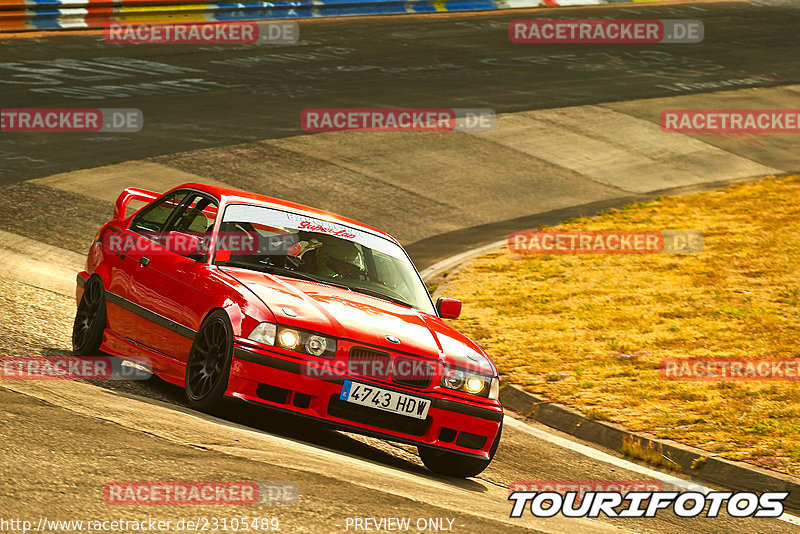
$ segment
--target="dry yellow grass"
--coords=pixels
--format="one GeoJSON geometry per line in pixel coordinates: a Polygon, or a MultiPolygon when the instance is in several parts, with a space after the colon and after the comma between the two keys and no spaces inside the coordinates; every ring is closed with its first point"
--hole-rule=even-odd
{"type": "Polygon", "coordinates": [[[621,423],[629,428],[697,446],[714,453],[796,475],[800,474],[800,382],[671,382],[660,379],[659,364],[663,359],[692,357],[797,358],[800,351],[800,176],[792,176],[677,198],[665,198],[558,225],[559,230],[698,230],[705,235],[705,249],[698,255],[536,255],[521,257],[506,250],[479,258],[448,280],[446,294],[464,298],[464,312],[455,325],[484,347],[511,381],[556,401],[574,406],[591,417],[621,423]]]}

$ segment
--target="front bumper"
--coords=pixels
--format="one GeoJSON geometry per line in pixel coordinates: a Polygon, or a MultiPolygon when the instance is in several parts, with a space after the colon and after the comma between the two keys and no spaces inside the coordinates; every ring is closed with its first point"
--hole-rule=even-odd
{"type": "Polygon", "coordinates": [[[346,430],[371,435],[390,440],[445,449],[451,452],[487,459],[503,418],[503,412],[499,402],[479,404],[448,398],[435,392],[419,390],[357,376],[326,379],[310,376],[305,371],[305,361],[267,350],[235,343],[234,355],[226,394],[239,399],[272,407],[320,420],[346,430]],[[432,400],[427,419],[421,420],[340,401],[339,397],[345,378],[432,400]]]}

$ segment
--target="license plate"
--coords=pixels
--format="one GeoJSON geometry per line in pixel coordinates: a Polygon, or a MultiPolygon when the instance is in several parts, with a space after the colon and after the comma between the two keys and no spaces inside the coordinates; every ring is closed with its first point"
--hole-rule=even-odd
{"type": "Polygon", "coordinates": [[[430,400],[393,391],[370,385],[349,381],[344,382],[339,399],[352,403],[402,415],[418,419],[425,419],[431,404],[430,400]]]}

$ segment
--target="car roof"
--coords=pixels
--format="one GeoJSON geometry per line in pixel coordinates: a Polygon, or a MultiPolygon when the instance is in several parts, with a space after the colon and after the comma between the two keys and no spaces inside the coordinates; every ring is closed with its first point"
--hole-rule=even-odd
{"type": "Polygon", "coordinates": [[[394,242],[400,244],[393,236],[376,228],[349,218],[305,205],[273,197],[231,188],[199,183],[189,182],[176,187],[169,191],[189,188],[208,193],[220,199],[221,204],[240,202],[268,207],[274,207],[287,208],[293,211],[340,223],[346,224],[370,231],[384,237],[388,238],[394,242]]]}

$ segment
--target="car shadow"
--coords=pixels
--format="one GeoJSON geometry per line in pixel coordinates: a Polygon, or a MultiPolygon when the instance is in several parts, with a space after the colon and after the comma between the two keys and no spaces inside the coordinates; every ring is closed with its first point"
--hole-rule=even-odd
{"type": "MultiPolygon", "coordinates": [[[[385,466],[398,469],[473,492],[484,492],[488,489],[476,480],[449,478],[432,473],[420,464],[402,457],[400,455],[416,455],[416,451],[406,450],[405,446],[386,441],[387,448],[397,448],[395,454],[374,446],[323,423],[316,423],[307,418],[282,411],[265,405],[261,406],[234,399],[227,399],[218,412],[211,416],[197,412],[189,407],[185,400],[184,389],[169,383],[154,375],[141,373],[138,380],[122,379],[118,376],[110,380],[95,380],[83,382],[108,390],[176,407],[182,411],[195,413],[205,417],[218,419],[246,427],[253,430],[279,436],[385,466]]],[[[45,347],[39,352],[43,356],[73,356],[70,351],[52,347],[45,347]]],[[[119,369],[125,359],[106,355],[97,355],[111,358],[114,369],[119,369]]]]}

